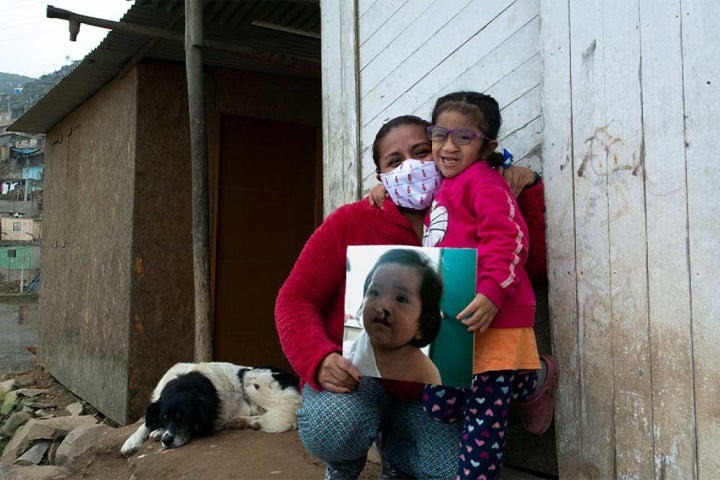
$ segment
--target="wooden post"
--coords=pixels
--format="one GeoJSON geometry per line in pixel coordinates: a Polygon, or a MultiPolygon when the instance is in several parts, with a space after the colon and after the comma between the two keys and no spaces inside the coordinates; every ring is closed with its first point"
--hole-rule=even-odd
{"type": "Polygon", "coordinates": [[[195,331],[195,361],[211,361],[213,352],[213,320],[210,308],[209,281],[209,189],[207,138],[205,115],[203,60],[202,44],[203,40],[203,0],[185,0],[185,43],[191,149],[192,193],[192,228],[194,279],[195,331]]]}

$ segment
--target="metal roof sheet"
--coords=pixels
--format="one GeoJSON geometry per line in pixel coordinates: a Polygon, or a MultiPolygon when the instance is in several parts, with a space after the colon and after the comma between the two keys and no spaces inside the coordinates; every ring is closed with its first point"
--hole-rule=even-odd
{"type": "MultiPolygon", "coordinates": [[[[320,78],[320,9],[318,0],[264,0],[246,1],[224,0],[204,0],[204,35],[208,41],[227,48],[220,49],[206,46],[203,53],[204,65],[269,73],[320,78]]],[[[13,131],[32,133],[47,133],[66,116],[119,75],[143,59],[154,59],[178,62],[185,61],[183,42],[110,31],[100,45],[92,51],[69,73],[8,128],[13,131]]],[[[184,35],[184,2],[173,0],[137,0],[120,22],[158,28],[180,36],[184,35]]]]}

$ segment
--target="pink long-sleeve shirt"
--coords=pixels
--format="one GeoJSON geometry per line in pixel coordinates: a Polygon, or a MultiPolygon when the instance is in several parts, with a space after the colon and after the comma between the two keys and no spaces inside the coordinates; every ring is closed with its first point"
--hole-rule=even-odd
{"type": "Polygon", "coordinates": [[[426,220],[426,228],[423,245],[430,246],[464,248],[475,247],[478,251],[478,266],[476,291],[488,297],[499,310],[491,324],[491,328],[509,328],[532,327],[534,323],[535,297],[525,266],[528,252],[528,229],[509,186],[500,173],[490,167],[487,162],[478,161],[456,177],[444,179],[433,203],[433,207],[426,220]]]}

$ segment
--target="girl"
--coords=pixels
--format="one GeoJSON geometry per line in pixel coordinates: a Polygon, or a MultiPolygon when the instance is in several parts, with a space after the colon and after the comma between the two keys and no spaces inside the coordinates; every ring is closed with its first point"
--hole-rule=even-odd
{"type": "MultiPolygon", "coordinates": [[[[428,131],[435,163],[444,178],[435,196],[429,216],[426,220],[423,241],[424,246],[473,247],[478,249],[478,274],[475,298],[457,317],[475,336],[472,389],[460,389],[438,386],[427,386],[423,399],[426,410],[436,420],[451,422],[464,418],[457,478],[498,478],[501,466],[509,403],[517,398],[534,401],[542,395],[551,396],[557,378],[549,378],[550,388],[536,392],[537,370],[541,367],[533,330],[535,307],[534,293],[524,267],[528,249],[528,231],[511,190],[497,169],[502,157],[494,153],[501,121],[498,104],[492,97],[476,92],[455,92],[440,98],[436,103],[428,131]]],[[[547,359],[550,375],[555,375],[554,363],[547,359]]]]}
{"type": "Polygon", "coordinates": [[[442,277],[428,257],[421,252],[410,249],[391,249],[381,255],[368,274],[364,283],[363,320],[364,330],[353,344],[346,357],[365,375],[408,381],[437,384],[442,383],[439,371],[427,355],[419,349],[431,343],[438,334],[441,318],[440,302],[443,288],[442,277]]]}

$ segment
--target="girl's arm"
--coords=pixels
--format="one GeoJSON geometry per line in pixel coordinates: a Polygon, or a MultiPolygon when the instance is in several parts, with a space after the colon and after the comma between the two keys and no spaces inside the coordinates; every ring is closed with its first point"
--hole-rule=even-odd
{"type": "Polygon", "coordinates": [[[368,195],[370,204],[381,209],[382,211],[384,200],[387,196],[387,191],[383,184],[379,183],[371,188],[368,195]]]}

